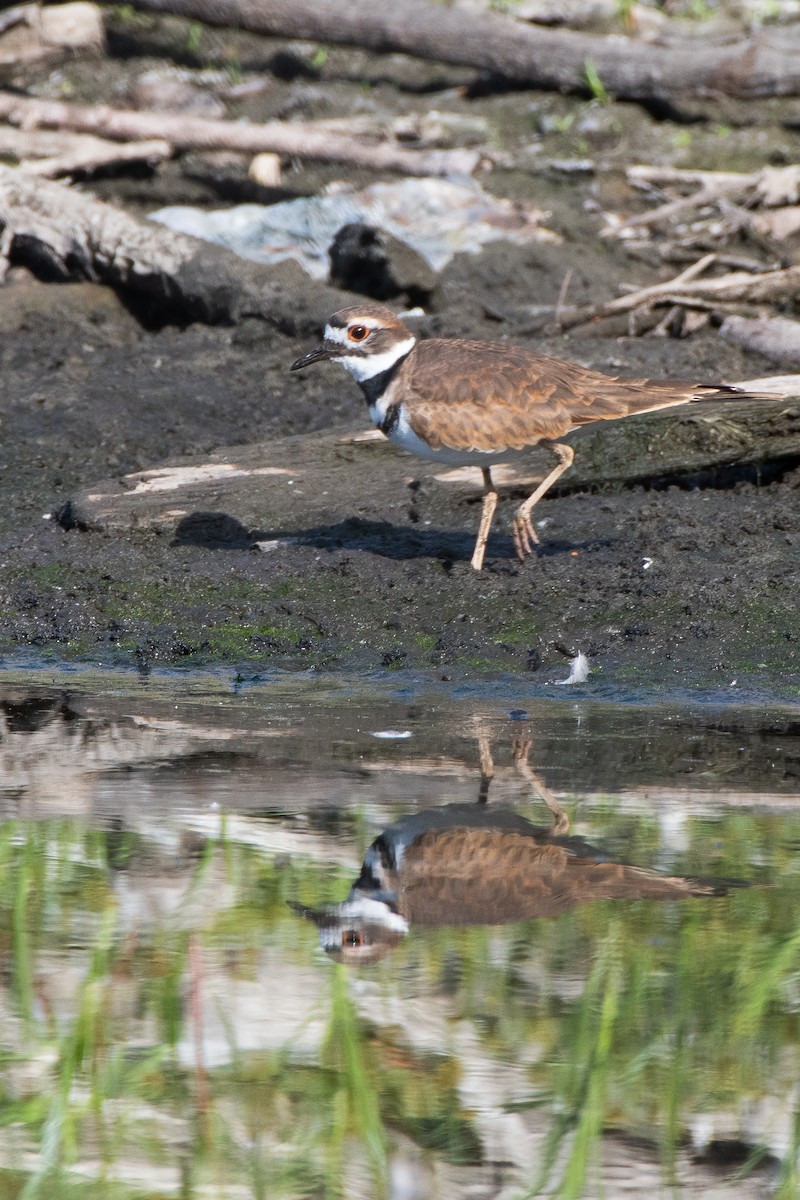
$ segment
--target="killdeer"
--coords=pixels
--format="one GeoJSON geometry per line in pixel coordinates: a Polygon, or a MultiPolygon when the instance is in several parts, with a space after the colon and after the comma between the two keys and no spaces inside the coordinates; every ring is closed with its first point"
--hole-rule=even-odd
{"type": "Polygon", "coordinates": [[[360,874],[344,901],[314,910],[290,901],[291,909],[318,926],[321,948],[337,961],[362,965],[377,962],[401,943],[412,926],[496,925],[560,915],[593,900],[645,899],[666,901],[691,897],[724,895],[736,882],[661,875],[654,871],[611,860],[580,837],[538,827],[509,809],[491,809],[481,804],[452,804],[408,815],[383,831],[368,848],[360,874]]]}
{"type": "Polygon", "coordinates": [[[478,465],[483,471],[484,489],[481,519],[471,566],[481,571],[498,496],[491,474],[493,464],[517,460],[527,448],[539,444],[552,452],[558,463],[514,513],[513,532],[517,555],[522,561],[539,541],[530,519],[532,509],[573,461],[573,448],[561,439],[582,425],[704,400],[768,398],[732,386],[638,379],[621,379],[505,342],[433,339],[420,341],[391,310],[379,304],[367,303],[338,311],[329,318],[321,344],[291,364],[296,371],[321,360],[334,359],[349,371],[365,395],[373,423],[397,446],[428,459],[452,466],[478,465]]]}

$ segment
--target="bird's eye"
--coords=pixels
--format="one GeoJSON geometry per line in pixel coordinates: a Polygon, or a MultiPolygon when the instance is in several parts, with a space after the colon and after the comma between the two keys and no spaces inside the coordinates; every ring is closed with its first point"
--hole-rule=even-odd
{"type": "Polygon", "coordinates": [[[350,929],[342,931],[342,946],[361,946],[365,944],[365,939],[363,931],[350,929]]]}
{"type": "Polygon", "coordinates": [[[362,342],[369,336],[370,330],[367,326],[357,324],[348,328],[348,335],[349,339],[355,342],[362,342]]]}

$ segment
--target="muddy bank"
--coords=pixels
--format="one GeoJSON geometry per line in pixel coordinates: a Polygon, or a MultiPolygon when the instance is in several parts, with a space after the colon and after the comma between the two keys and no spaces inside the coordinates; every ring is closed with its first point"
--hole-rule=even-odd
{"type": "MultiPolygon", "coordinates": [[[[144,333],[109,296],[82,289],[69,310],[32,311],[5,346],[6,454],[0,635],[7,647],[104,663],[197,664],[220,661],[252,671],[271,665],[321,669],[426,670],[458,679],[494,672],[522,672],[531,684],[565,676],[562,656],[553,643],[589,652],[598,677],[622,686],[789,687],[797,646],[797,506],[800,472],[788,462],[760,487],[756,472],[737,483],[735,470],[699,488],[682,478],[667,487],[565,492],[542,503],[542,551],[523,567],[515,561],[509,531],[514,495],[503,501],[485,572],[478,576],[468,566],[479,508],[477,488],[441,486],[425,465],[378,446],[387,468],[370,472],[367,491],[352,477],[339,493],[330,487],[321,438],[318,473],[308,444],[300,485],[282,492],[265,487],[260,521],[257,491],[248,510],[209,500],[206,509],[223,513],[231,524],[147,527],[68,528],[46,517],[93,482],[188,454],[201,462],[222,442],[269,441],[270,435],[366,425],[359,395],[332,368],[296,379],[285,367],[303,345],[257,330],[187,329],[144,333]],[[253,551],[253,527],[271,547],[253,551]],[[76,304],[91,299],[82,322],[76,304]]],[[[607,346],[570,338],[569,353],[600,367],[607,364],[607,346]]],[[[718,342],[709,340],[703,351],[724,371],[718,342]]],[[[636,342],[634,351],[672,349],[663,342],[636,342]]],[[[45,289],[61,303],[70,289],[45,289]]],[[[700,350],[696,342],[676,344],[674,351],[700,350]]]]}
{"type": "MultiPolygon", "coordinates": [[[[797,696],[800,464],[790,455],[737,468],[575,491],[568,483],[537,510],[543,547],[524,567],[514,560],[509,530],[515,495],[503,500],[483,575],[468,567],[479,509],[477,492],[438,487],[425,463],[410,459],[371,480],[363,494],[334,495],[310,524],[297,497],[284,513],[274,503],[246,519],[279,543],[265,554],[245,539],[175,537],[175,530],[66,528],[48,517],[96,482],[224,447],[325,430],[366,427],[362,398],[346,376],[331,367],[292,377],[287,365],[309,345],[255,320],[228,327],[160,326],[133,301],[90,284],[49,285],[18,271],[0,291],[2,440],[0,490],[0,643],[6,651],[111,664],[227,664],[252,673],[269,666],[380,671],[421,670],[456,679],[513,671],[534,685],[565,676],[562,648],[588,652],[598,681],[622,688],[753,688],[797,696]]],[[[596,207],[624,188],[618,168],[636,157],[739,167],[796,154],[797,139],[769,102],[757,107],[762,126],[721,131],[712,121],[683,129],[655,120],[641,109],[520,93],[470,96],[452,85],[469,82],[462,71],[335,51],[314,74],[268,73],[269,86],[249,102],[248,115],[345,115],[359,107],[391,114],[432,108],[483,119],[500,146],[536,143],[543,162],[593,161],[581,169],[497,169],[482,183],[493,193],[547,208],[562,245],[490,246],[480,255],[458,255],[442,273],[430,301],[426,332],[447,336],[509,337],[611,373],[731,380],[776,373],[768,360],[721,341],[712,326],[689,338],[625,336],[625,327],[532,336],[514,315],[525,305],[556,302],[568,271],[571,301],[599,301],[630,280],[642,285],[664,276],[657,264],[632,260],[622,243],[597,241],[596,207]]],[[[189,155],[152,173],[140,170],[93,182],[93,191],[144,212],[167,203],[254,199],[243,164],[224,167],[212,156],[189,155]]],[[[94,100],[115,73],[122,90],[164,49],[175,57],[180,23],[151,21],[123,31],[117,18],[108,64],[65,68],[77,99],[94,100]]],[[[317,311],[317,284],[294,277],[285,299],[299,327],[317,311]]],[[[342,173],[329,165],[290,171],[283,194],[307,194],[342,173]]],[[[268,72],[276,47],[231,35],[245,66],[268,72]]],[[[302,484],[315,514],[326,482],[308,466],[302,484]]]]}

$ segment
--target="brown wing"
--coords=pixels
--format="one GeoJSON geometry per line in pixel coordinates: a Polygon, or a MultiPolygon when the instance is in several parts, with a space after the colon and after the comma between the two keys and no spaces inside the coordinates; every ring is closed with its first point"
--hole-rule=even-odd
{"type": "Polygon", "coordinates": [[[674,899],[691,896],[720,894],[726,890],[725,884],[680,877],[664,877],[646,869],[574,855],[566,848],[528,835],[488,829],[455,828],[431,830],[417,838],[407,850],[398,881],[399,910],[412,924],[431,925],[498,924],[561,914],[586,901],[602,899],[674,899]]]}
{"type": "Polygon", "coordinates": [[[414,432],[435,448],[495,451],[502,449],[522,449],[545,438],[557,440],[577,426],[600,420],[616,419],[637,412],[687,403],[715,389],[680,383],[617,379],[563,360],[533,353],[510,343],[433,339],[419,343],[413,356],[413,365],[402,381],[409,422],[414,432]]]}

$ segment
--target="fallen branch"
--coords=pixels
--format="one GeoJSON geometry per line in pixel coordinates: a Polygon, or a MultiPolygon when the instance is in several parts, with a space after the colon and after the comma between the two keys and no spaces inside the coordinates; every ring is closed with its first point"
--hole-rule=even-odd
{"type": "Polygon", "coordinates": [[[201,149],[227,149],[253,155],[264,151],[292,157],[341,162],[377,170],[390,170],[414,176],[442,176],[472,173],[481,161],[481,152],[466,149],[421,151],[406,149],[390,143],[372,144],[318,130],[307,124],[280,122],[260,124],[191,117],[181,114],[165,112],[152,113],[115,109],[107,105],[85,106],[20,96],[0,92],[0,119],[28,129],[39,127],[62,129],[93,134],[119,141],[166,139],[178,150],[201,149]]]}
{"type": "Polygon", "coordinates": [[[89,278],[149,298],[154,311],[166,319],[199,320],[209,323],[233,323],[244,317],[255,317],[292,336],[307,336],[318,331],[329,313],[344,304],[346,294],[309,279],[297,265],[286,261],[273,268],[244,260],[225,248],[168,230],[59,183],[48,181],[18,169],[0,165],[0,264],[21,263],[57,279],[89,278]]]}
{"type": "Polygon", "coordinates": [[[378,52],[402,52],[416,57],[472,67],[498,74],[515,83],[550,90],[587,93],[586,70],[590,62],[608,93],[630,99],[720,94],[744,97],[800,94],[800,44],[785,28],[774,32],[763,29],[743,41],[713,41],[708,38],[671,40],[668,44],[647,43],[623,36],[601,36],[535,27],[492,12],[476,12],[418,0],[392,0],[391,5],[357,0],[342,5],[341,0],[133,0],[133,7],[149,11],[167,12],[212,25],[242,28],[263,35],[361,47],[378,52]]]}
{"type": "MultiPolygon", "coordinates": [[[[57,151],[52,145],[43,154],[44,144],[37,142],[36,133],[20,132],[18,142],[14,148],[14,155],[20,167],[29,173],[51,179],[78,174],[91,174],[98,170],[124,163],[137,162],[155,163],[170,158],[174,148],[166,141],[158,140],[117,143],[87,135],[61,135],[65,140],[57,151]]],[[[11,140],[2,135],[12,131],[0,129],[0,151],[11,149],[11,140]]]]}

